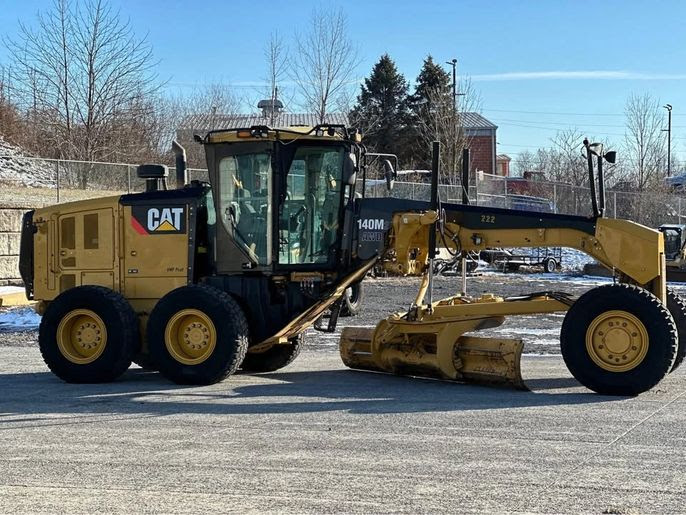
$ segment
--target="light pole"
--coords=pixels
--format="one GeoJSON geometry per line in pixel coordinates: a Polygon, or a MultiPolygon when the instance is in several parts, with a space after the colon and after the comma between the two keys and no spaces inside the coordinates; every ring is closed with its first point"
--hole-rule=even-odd
{"type": "Polygon", "coordinates": [[[458,151],[457,147],[458,143],[457,114],[457,96],[463,94],[457,93],[456,73],[457,59],[445,62],[452,67],[452,118],[451,129],[449,133],[451,138],[450,151],[451,153],[450,158],[451,166],[452,164],[451,176],[457,172],[458,151]]]}
{"type": "Polygon", "coordinates": [[[666,131],[668,134],[667,149],[668,153],[667,158],[667,177],[671,177],[671,128],[672,108],[672,104],[666,104],[663,106],[668,112],[668,127],[666,131]]]}
{"type": "Polygon", "coordinates": [[[453,106],[453,112],[455,113],[457,109],[456,106],[457,91],[456,90],[456,71],[457,59],[452,59],[451,61],[447,61],[446,64],[452,66],[452,84],[453,106]]]}

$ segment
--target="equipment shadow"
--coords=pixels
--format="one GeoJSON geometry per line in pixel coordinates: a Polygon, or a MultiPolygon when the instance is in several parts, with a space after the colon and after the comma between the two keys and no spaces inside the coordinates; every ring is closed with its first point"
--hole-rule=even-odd
{"type": "Polygon", "coordinates": [[[217,385],[198,387],[171,384],[159,374],[131,368],[119,381],[105,384],[66,384],[48,372],[0,375],[0,391],[4,393],[0,401],[0,428],[15,415],[55,415],[118,414],[160,416],[179,414],[269,415],[335,412],[359,414],[389,414],[511,409],[544,406],[592,404],[616,401],[624,398],[597,395],[587,390],[579,391],[580,384],[570,378],[543,378],[526,381],[532,391],[522,391],[350,370],[284,371],[261,374],[238,374],[217,385]]]}

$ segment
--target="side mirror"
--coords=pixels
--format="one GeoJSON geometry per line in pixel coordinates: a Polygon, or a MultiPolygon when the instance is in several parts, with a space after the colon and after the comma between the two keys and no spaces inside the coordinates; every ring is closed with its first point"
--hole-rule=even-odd
{"type": "Polygon", "coordinates": [[[614,164],[616,161],[616,151],[610,151],[604,154],[604,159],[609,163],[614,164]]]}
{"type": "Polygon", "coordinates": [[[344,157],[343,170],[343,183],[351,186],[355,185],[356,181],[357,163],[356,157],[354,153],[349,153],[344,157]]]}
{"type": "Polygon", "coordinates": [[[383,161],[384,175],[388,191],[390,191],[393,189],[394,183],[396,177],[396,173],[391,162],[387,159],[383,161]]]}

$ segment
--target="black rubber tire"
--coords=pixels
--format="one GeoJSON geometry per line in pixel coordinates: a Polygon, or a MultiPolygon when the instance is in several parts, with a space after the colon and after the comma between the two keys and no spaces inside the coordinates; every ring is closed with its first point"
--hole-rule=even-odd
{"type": "Polygon", "coordinates": [[[364,290],[363,281],[352,284],[345,292],[342,299],[341,309],[339,316],[346,317],[355,316],[359,314],[364,297],[364,290]]]}
{"type": "Polygon", "coordinates": [[[553,258],[546,258],[543,262],[544,272],[547,273],[554,273],[557,269],[557,263],[555,259],[553,258]]]}
{"type": "Polygon", "coordinates": [[[245,356],[249,340],[249,327],[244,313],[237,302],[227,293],[206,285],[196,284],[181,287],[171,291],[159,300],[150,314],[147,326],[148,352],[161,374],[168,379],[178,384],[208,385],[216,383],[235,373],[245,356]],[[208,316],[214,325],[217,339],[214,351],[205,361],[194,365],[181,363],[170,354],[165,343],[165,332],[168,322],[173,315],[184,309],[196,309],[208,316]]]}
{"type": "Polygon", "coordinates": [[[304,335],[302,334],[290,340],[288,344],[278,344],[263,352],[257,353],[247,353],[241,365],[241,370],[245,372],[270,372],[278,370],[285,367],[295,360],[300,353],[304,345],[304,335]]]}
{"type": "Polygon", "coordinates": [[[675,360],[670,372],[674,372],[683,362],[686,355],[686,299],[668,288],[667,293],[667,307],[675,322],[677,330],[679,342],[675,360]]]}
{"type": "Polygon", "coordinates": [[[614,284],[597,287],[585,293],[575,302],[567,313],[562,326],[560,339],[562,356],[569,370],[578,381],[588,388],[600,394],[633,396],[649,390],[659,383],[670,370],[673,364],[678,344],[677,330],[673,318],[665,306],[650,292],[637,286],[625,284],[614,284]],[[621,310],[633,314],[643,323],[648,334],[648,351],[642,362],[632,369],[624,372],[616,372],[605,370],[596,364],[590,357],[586,348],[586,332],[593,320],[602,313],[611,310],[621,310]]]}
{"type": "Polygon", "coordinates": [[[119,377],[129,368],[133,357],[140,344],[137,317],[129,303],[118,293],[105,287],[88,285],[72,288],[65,291],[50,302],[41,320],[39,331],[39,347],[44,360],[51,371],[64,381],[72,383],[100,383],[113,381],[119,377]],[[59,349],[57,342],[57,330],[63,317],[74,309],[87,309],[93,311],[103,320],[107,333],[107,343],[103,352],[94,362],[86,364],[77,364],[68,360],[59,349]]]}

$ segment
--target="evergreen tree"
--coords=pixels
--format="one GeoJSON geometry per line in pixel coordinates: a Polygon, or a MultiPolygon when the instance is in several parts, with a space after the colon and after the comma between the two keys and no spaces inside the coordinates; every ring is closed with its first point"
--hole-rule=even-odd
{"type": "Polygon", "coordinates": [[[424,62],[416,81],[415,86],[415,90],[410,99],[414,111],[418,114],[429,107],[436,100],[436,94],[450,98],[452,77],[439,65],[435,63],[431,55],[428,55],[424,62]]]}
{"type": "Polygon", "coordinates": [[[350,113],[352,125],[362,130],[366,145],[377,152],[392,153],[398,154],[402,160],[403,151],[402,138],[404,130],[408,122],[408,84],[403,75],[399,73],[394,62],[388,54],[384,54],[374,66],[369,77],[365,79],[357,99],[357,103],[350,113]]]}
{"type": "MultiPolygon", "coordinates": [[[[426,140],[427,128],[436,125],[436,119],[437,111],[443,112],[446,106],[452,106],[452,78],[441,66],[434,62],[432,56],[428,55],[425,59],[419,74],[416,80],[413,94],[409,98],[409,104],[412,120],[408,129],[408,135],[410,143],[408,150],[413,156],[413,166],[420,169],[428,169],[431,165],[431,150],[426,140]]],[[[433,132],[440,132],[437,128],[433,132]]]]}

